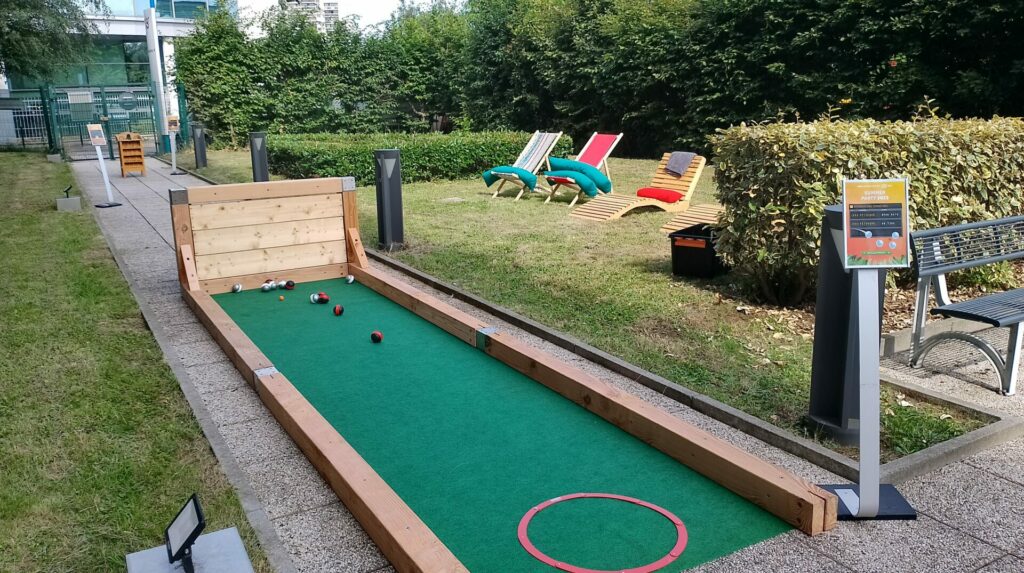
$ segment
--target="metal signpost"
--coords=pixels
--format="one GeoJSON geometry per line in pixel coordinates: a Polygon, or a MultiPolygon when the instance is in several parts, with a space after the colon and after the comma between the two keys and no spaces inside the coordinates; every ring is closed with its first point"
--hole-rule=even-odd
{"type": "Polygon", "coordinates": [[[87,130],[91,143],[95,148],[99,164],[105,187],[108,202],[96,204],[97,208],[106,208],[120,206],[121,204],[114,201],[102,149],[107,143],[106,137],[103,128],[101,124],[87,124],[87,130]]]}
{"type": "Polygon", "coordinates": [[[850,318],[856,321],[856,364],[859,398],[859,417],[857,427],[859,435],[859,477],[857,485],[826,485],[822,487],[834,493],[840,498],[839,519],[916,519],[916,512],[891,484],[880,485],[880,435],[879,336],[880,330],[879,269],[909,267],[908,179],[869,180],[843,180],[842,182],[844,224],[842,257],[845,270],[854,273],[853,292],[850,302],[850,318]]]}
{"type": "Polygon", "coordinates": [[[181,175],[186,173],[178,170],[176,160],[177,135],[180,129],[179,117],[176,115],[169,115],[167,118],[167,131],[170,136],[170,142],[171,162],[172,168],[171,175],[181,175]]]}

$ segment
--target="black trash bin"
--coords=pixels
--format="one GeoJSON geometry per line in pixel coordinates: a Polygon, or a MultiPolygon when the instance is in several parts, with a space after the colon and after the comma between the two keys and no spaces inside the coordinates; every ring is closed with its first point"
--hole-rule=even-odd
{"type": "Polygon", "coordinates": [[[717,254],[715,247],[715,237],[713,228],[706,224],[698,224],[674,232],[669,235],[671,244],[672,262],[672,273],[677,276],[709,278],[725,273],[728,269],[717,254]]]}

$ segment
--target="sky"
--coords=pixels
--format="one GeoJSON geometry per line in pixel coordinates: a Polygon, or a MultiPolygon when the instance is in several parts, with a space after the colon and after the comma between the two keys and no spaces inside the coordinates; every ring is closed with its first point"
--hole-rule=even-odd
{"type": "MultiPolygon", "coordinates": [[[[338,0],[341,15],[355,14],[360,17],[360,23],[363,27],[372,25],[386,20],[399,4],[399,0],[338,0]]],[[[262,11],[278,4],[277,0],[237,0],[240,11],[244,17],[262,11]]]]}

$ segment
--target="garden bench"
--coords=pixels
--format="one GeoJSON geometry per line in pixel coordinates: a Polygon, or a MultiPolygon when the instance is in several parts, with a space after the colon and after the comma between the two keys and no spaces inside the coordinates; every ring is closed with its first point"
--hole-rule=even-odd
{"type": "Polygon", "coordinates": [[[949,299],[945,277],[946,273],[1024,257],[1024,215],[995,220],[940,228],[911,233],[911,241],[918,283],[912,331],[912,367],[919,367],[930,350],[943,341],[953,339],[968,342],[982,351],[999,373],[1002,394],[1014,395],[1018,374],[1017,365],[1024,333],[1020,325],[1024,320],[1024,288],[986,295],[970,300],[954,303],[949,299]],[[929,291],[933,289],[938,306],[930,310],[930,314],[964,319],[1011,330],[1005,360],[991,343],[972,333],[957,331],[941,332],[925,338],[924,330],[927,319],[929,291]]]}

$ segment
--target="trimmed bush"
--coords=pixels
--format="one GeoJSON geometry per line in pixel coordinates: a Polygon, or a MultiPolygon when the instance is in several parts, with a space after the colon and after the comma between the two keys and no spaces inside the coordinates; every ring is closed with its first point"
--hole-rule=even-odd
{"type": "MultiPolygon", "coordinates": [[[[459,179],[478,175],[487,168],[513,163],[531,137],[531,132],[458,132],[450,134],[316,134],[272,135],[268,137],[268,158],[271,171],[292,178],[355,176],[359,185],[371,184],[375,181],[374,150],[396,148],[401,151],[402,180],[406,182],[442,179],[459,179]]],[[[554,150],[552,155],[564,156],[572,151],[572,138],[563,135],[554,150]]]]}
{"type": "Polygon", "coordinates": [[[788,305],[807,299],[816,279],[821,216],[826,205],[842,203],[837,179],[910,177],[911,229],[924,229],[1020,214],[1024,180],[1024,121],[1018,118],[996,118],[990,121],[935,119],[905,122],[854,121],[744,125],[723,130],[711,138],[715,149],[718,195],[726,209],[717,249],[731,262],[757,294],[769,302],[788,305]]]}

